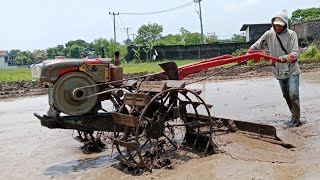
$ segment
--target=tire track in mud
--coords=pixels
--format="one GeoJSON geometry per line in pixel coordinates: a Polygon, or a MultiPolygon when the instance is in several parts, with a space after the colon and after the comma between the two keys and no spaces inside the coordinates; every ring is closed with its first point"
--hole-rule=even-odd
{"type": "Polygon", "coordinates": [[[296,156],[297,152],[296,152],[295,148],[291,149],[288,149],[279,145],[263,141],[243,135],[237,134],[232,134],[232,133],[220,137],[219,140],[220,141],[218,146],[222,149],[219,150],[224,154],[235,160],[238,160],[250,162],[264,162],[268,163],[287,164],[293,164],[297,162],[296,156]]]}

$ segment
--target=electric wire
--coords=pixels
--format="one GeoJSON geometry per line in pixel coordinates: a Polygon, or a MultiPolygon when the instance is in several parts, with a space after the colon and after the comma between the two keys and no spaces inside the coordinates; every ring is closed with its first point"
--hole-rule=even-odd
{"type": "Polygon", "coordinates": [[[115,19],[116,25],[116,27],[118,31],[124,31],[123,28],[122,29],[118,22],[117,18],[115,19]]]}
{"type": "Polygon", "coordinates": [[[155,14],[167,12],[183,8],[187,7],[195,3],[194,2],[194,1],[187,3],[183,5],[182,5],[172,8],[164,10],[157,11],[151,12],[135,13],[119,12],[119,14],[130,15],[142,15],[155,14]]]}
{"type": "Polygon", "coordinates": [[[197,7],[197,4],[194,4],[194,8],[195,12],[199,15],[197,16],[200,16],[200,13],[197,7]]]}
{"type": "Polygon", "coordinates": [[[164,10],[156,11],[152,12],[136,13],[119,12],[118,13],[119,19],[121,24],[123,28],[122,29],[120,25],[119,25],[118,21],[115,16],[114,18],[115,18],[114,20],[110,17],[111,20],[116,22],[115,28],[119,31],[120,31],[124,32],[125,27],[120,16],[120,14],[127,15],[142,15],[155,14],[167,12],[176,10],[184,8],[190,6],[195,3],[195,1],[189,2],[185,4],[172,8],[164,10]]]}
{"type": "Polygon", "coordinates": [[[123,28],[124,30],[125,28],[125,27],[121,17],[119,13],[119,19],[121,24],[123,28]]]}

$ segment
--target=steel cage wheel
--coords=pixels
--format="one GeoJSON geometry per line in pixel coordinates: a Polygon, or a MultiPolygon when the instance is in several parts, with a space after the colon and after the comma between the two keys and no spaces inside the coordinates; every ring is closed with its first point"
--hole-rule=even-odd
{"type": "MultiPolygon", "coordinates": [[[[179,131],[179,128],[183,128],[185,132],[180,132],[185,134],[188,128],[190,129],[186,118],[181,117],[175,123],[172,113],[173,108],[182,109],[186,109],[186,102],[191,104],[190,108],[193,110],[197,117],[200,117],[196,106],[190,102],[193,100],[187,96],[189,92],[198,102],[205,105],[205,103],[200,96],[193,92],[189,90],[182,88],[173,88],[160,93],[159,93],[152,98],[150,102],[143,110],[140,116],[139,120],[140,124],[136,129],[136,143],[139,144],[139,149],[136,151],[127,152],[134,157],[138,167],[146,167],[150,172],[154,168],[156,159],[168,152],[172,149],[177,149],[181,143],[182,144],[186,137],[181,138],[180,142],[175,140],[176,133],[174,131],[179,131]],[[153,107],[152,106],[153,103],[157,103],[158,107],[157,111],[152,111],[153,107]],[[183,97],[185,101],[181,99],[183,97]],[[151,116],[149,115],[151,110],[151,116]],[[172,129],[175,129],[173,132],[172,129]]],[[[205,113],[210,117],[211,117],[209,109],[205,106],[205,113]]],[[[210,121],[209,126],[209,132],[212,132],[212,124],[210,121]]],[[[195,132],[198,133],[197,126],[195,132]]],[[[211,138],[211,134],[209,138],[211,138]]]]}

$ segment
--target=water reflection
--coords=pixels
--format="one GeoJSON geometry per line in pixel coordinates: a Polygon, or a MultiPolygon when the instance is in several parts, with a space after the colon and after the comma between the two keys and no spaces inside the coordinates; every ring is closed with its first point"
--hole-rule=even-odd
{"type": "Polygon", "coordinates": [[[75,160],[66,162],[48,167],[44,172],[43,174],[52,176],[53,175],[59,175],[68,174],[74,172],[76,172],[85,171],[89,169],[96,168],[104,166],[108,166],[117,163],[117,160],[114,158],[118,155],[114,153],[112,156],[108,154],[109,155],[106,155],[94,158],[88,158],[75,160]]]}

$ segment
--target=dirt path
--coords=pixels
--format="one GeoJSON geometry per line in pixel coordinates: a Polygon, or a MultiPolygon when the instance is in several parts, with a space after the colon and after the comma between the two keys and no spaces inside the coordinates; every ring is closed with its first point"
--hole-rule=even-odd
{"type": "MultiPolygon", "coordinates": [[[[220,68],[217,68],[205,71],[190,75],[186,79],[192,80],[203,77],[210,77],[210,79],[215,80],[241,79],[253,77],[258,77],[271,76],[271,66],[259,65],[252,66],[239,66],[229,70],[224,71],[220,68]],[[222,72],[216,75],[220,70],[224,72],[222,72]]],[[[0,100],[3,99],[14,98],[27,96],[40,95],[48,93],[45,87],[45,84],[38,83],[34,83],[30,81],[20,81],[18,82],[0,82],[0,100]]],[[[300,63],[300,67],[303,72],[311,72],[320,70],[320,61],[308,61],[300,63]]],[[[125,74],[124,77],[125,79],[143,75],[148,73],[143,73],[125,74]]]]}

